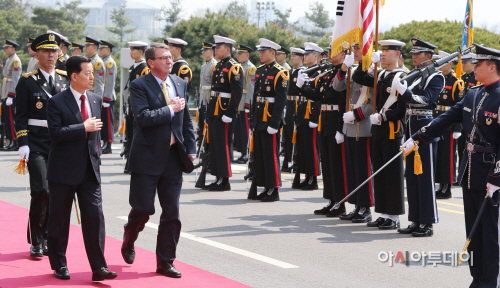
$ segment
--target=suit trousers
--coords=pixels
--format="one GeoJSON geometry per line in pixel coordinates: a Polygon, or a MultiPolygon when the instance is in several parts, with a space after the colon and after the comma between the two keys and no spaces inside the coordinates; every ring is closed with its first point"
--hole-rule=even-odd
{"type": "Polygon", "coordinates": [[[125,233],[125,243],[131,247],[137,238],[139,233],[143,230],[151,215],[155,214],[155,197],[157,193],[162,211],[158,230],[156,252],[158,265],[161,262],[172,262],[176,257],[176,247],[179,240],[181,228],[181,224],[179,212],[179,201],[182,185],[182,168],[177,150],[177,146],[175,145],[170,147],[169,155],[163,172],[159,175],[148,175],[136,173],[131,174],[129,202],[132,208],[128,216],[128,223],[124,225],[125,233]]]}
{"type": "Polygon", "coordinates": [[[70,223],[70,219],[73,201],[76,192],[78,199],[81,215],[81,224],[86,252],[92,270],[102,267],[108,267],[104,257],[105,237],[105,224],[102,206],[102,202],[101,185],[97,180],[89,157],[87,164],[87,168],[82,182],[78,185],[71,185],[59,183],[51,181],[48,182],[50,192],[49,197],[48,245],[48,251],[51,268],[55,270],[65,266],[67,267],[66,253],[68,242],[70,223]]]}
{"type": "Polygon", "coordinates": [[[48,209],[49,203],[49,194],[47,176],[47,159],[48,155],[37,152],[29,154],[29,162],[27,163],[30,181],[31,198],[29,215],[28,240],[32,245],[37,245],[41,243],[45,240],[47,240],[48,209]],[[29,233],[31,229],[31,236],[29,233]]]}

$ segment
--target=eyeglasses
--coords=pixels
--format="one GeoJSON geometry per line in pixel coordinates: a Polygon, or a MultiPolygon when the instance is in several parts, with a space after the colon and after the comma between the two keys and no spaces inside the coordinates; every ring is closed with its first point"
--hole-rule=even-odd
{"type": "Polygon", "coordinates": [[[172,56],[162,56],[164,57],[160,57],[150,58],[153,60],[158,59],[163,62],[165,62],[168,60],[166,59],[171,60],[172,60],[172,56]]]}

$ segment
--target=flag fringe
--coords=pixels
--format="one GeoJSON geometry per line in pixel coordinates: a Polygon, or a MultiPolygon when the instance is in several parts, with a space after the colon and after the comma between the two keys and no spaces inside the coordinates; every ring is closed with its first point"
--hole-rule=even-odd
{"type": "Polygon", "coordinates": [[[331,44],[331,55],[332,57],[336,55],[341,52],[346,50],[346,47],[344,47],[344,42],[350,43],[348,44],[352,46],[354,43],[358,43],[359,41],[359,27],[358,27],[346,33],[340,37],[334,40],[331,44]]]}

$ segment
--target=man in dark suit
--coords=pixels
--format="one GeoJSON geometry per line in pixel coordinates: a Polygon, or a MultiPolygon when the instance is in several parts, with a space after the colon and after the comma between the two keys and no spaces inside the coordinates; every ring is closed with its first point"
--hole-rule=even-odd
{"type": "Polygon", "coordinates": [[[135,258],[134,243],[151,215],[155,213],[155,196],[157,191],[162,210],[158,232],[156,253],[157,257],[157,273],[170,277],[177,278],[181,277],[181,273],[173,266],[173,262],[176,257],[176,247],[179,239],[181,227],[179,212],[179,200],[182,183],[183,160],[194,161],[196,150],[195,136],[188,108],[185,104],[188,96],[186,82],[177,76],[170,74],[172,67],[172,58],[168,45],[157,43],[147,48],[145,53],[146,61],[152,73],[137,78],[130,85],[131,106],[135,119],[134,134],[129,157],[129,168],[131,175],[129,202],[132,208],[125,229],[121,252],[126,263],[132,264],[135,258]]]}
{"type": "Polygon", "coordinates": [[[49,152],[47,174],[49,192],[48,253],[51,267],[55,272],[55,277],[59,279],[70,279],[67,267],[66,252],[68,241],[71,210],[75,192],[78,196],[82,220],[82,229],[86,252],[93,272],[91,281],[99,281],[116,278],[117,274],[107,270],[107,266],[104,256],[105,232],[105,225],[102,204],[99,163],[100,153],[99,149],[100,145],[99,138],[101,128],[103,124],[100,119],[101,103],[101,96],[88,91],[93,82],[93,75],[91,59],[86,56],[77,55],[69,58],[67,62],[67,73],[70,80],[70,88],[50,98],[48,102],[47,119],[49,132],[52,143],[49,152]]]}

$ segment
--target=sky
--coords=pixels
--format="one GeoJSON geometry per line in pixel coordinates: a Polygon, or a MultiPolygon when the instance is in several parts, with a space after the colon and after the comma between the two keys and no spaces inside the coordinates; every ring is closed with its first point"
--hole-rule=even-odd
{"type": "MultiPolygon", "coordinates": [[[[386,0],[386,4],[380,11],[379,31],[383,32],[389,29],[414,20],[418,21],[431,20],[452,20],[463,21],[467,0],[386,0]]],[[[500,0],[474,0],[474,13],[473,11],[474,26],[480,28],[487,28],[491,31],[500,33],[500,22],[498,19],[498,13],[500,10],[500,0]]],[[[318,1],[324,4],[326,9],[330,12],[331,17],[334,18],[337,4],[337,0],[274,0],[277,6],[288,8],[292,8],[291,18],[292,22],[300,17],[304,16],[304,12],[308,10],[309,4],[318,1]]],[[[208,8],[215,10],[220,9],[229,3],[229,0],[184,0],[181,5],[184,7],[183,18],[188,18],[192,15],[203,15],[203,11],[208,8]]],[[[169,4],[168,0],[151,1],[149,0],[129,0],[135,2],[139,2],[158,7],[169,4]]],[[[241,0],[249,6],[252,0],[241,0]]]]}

